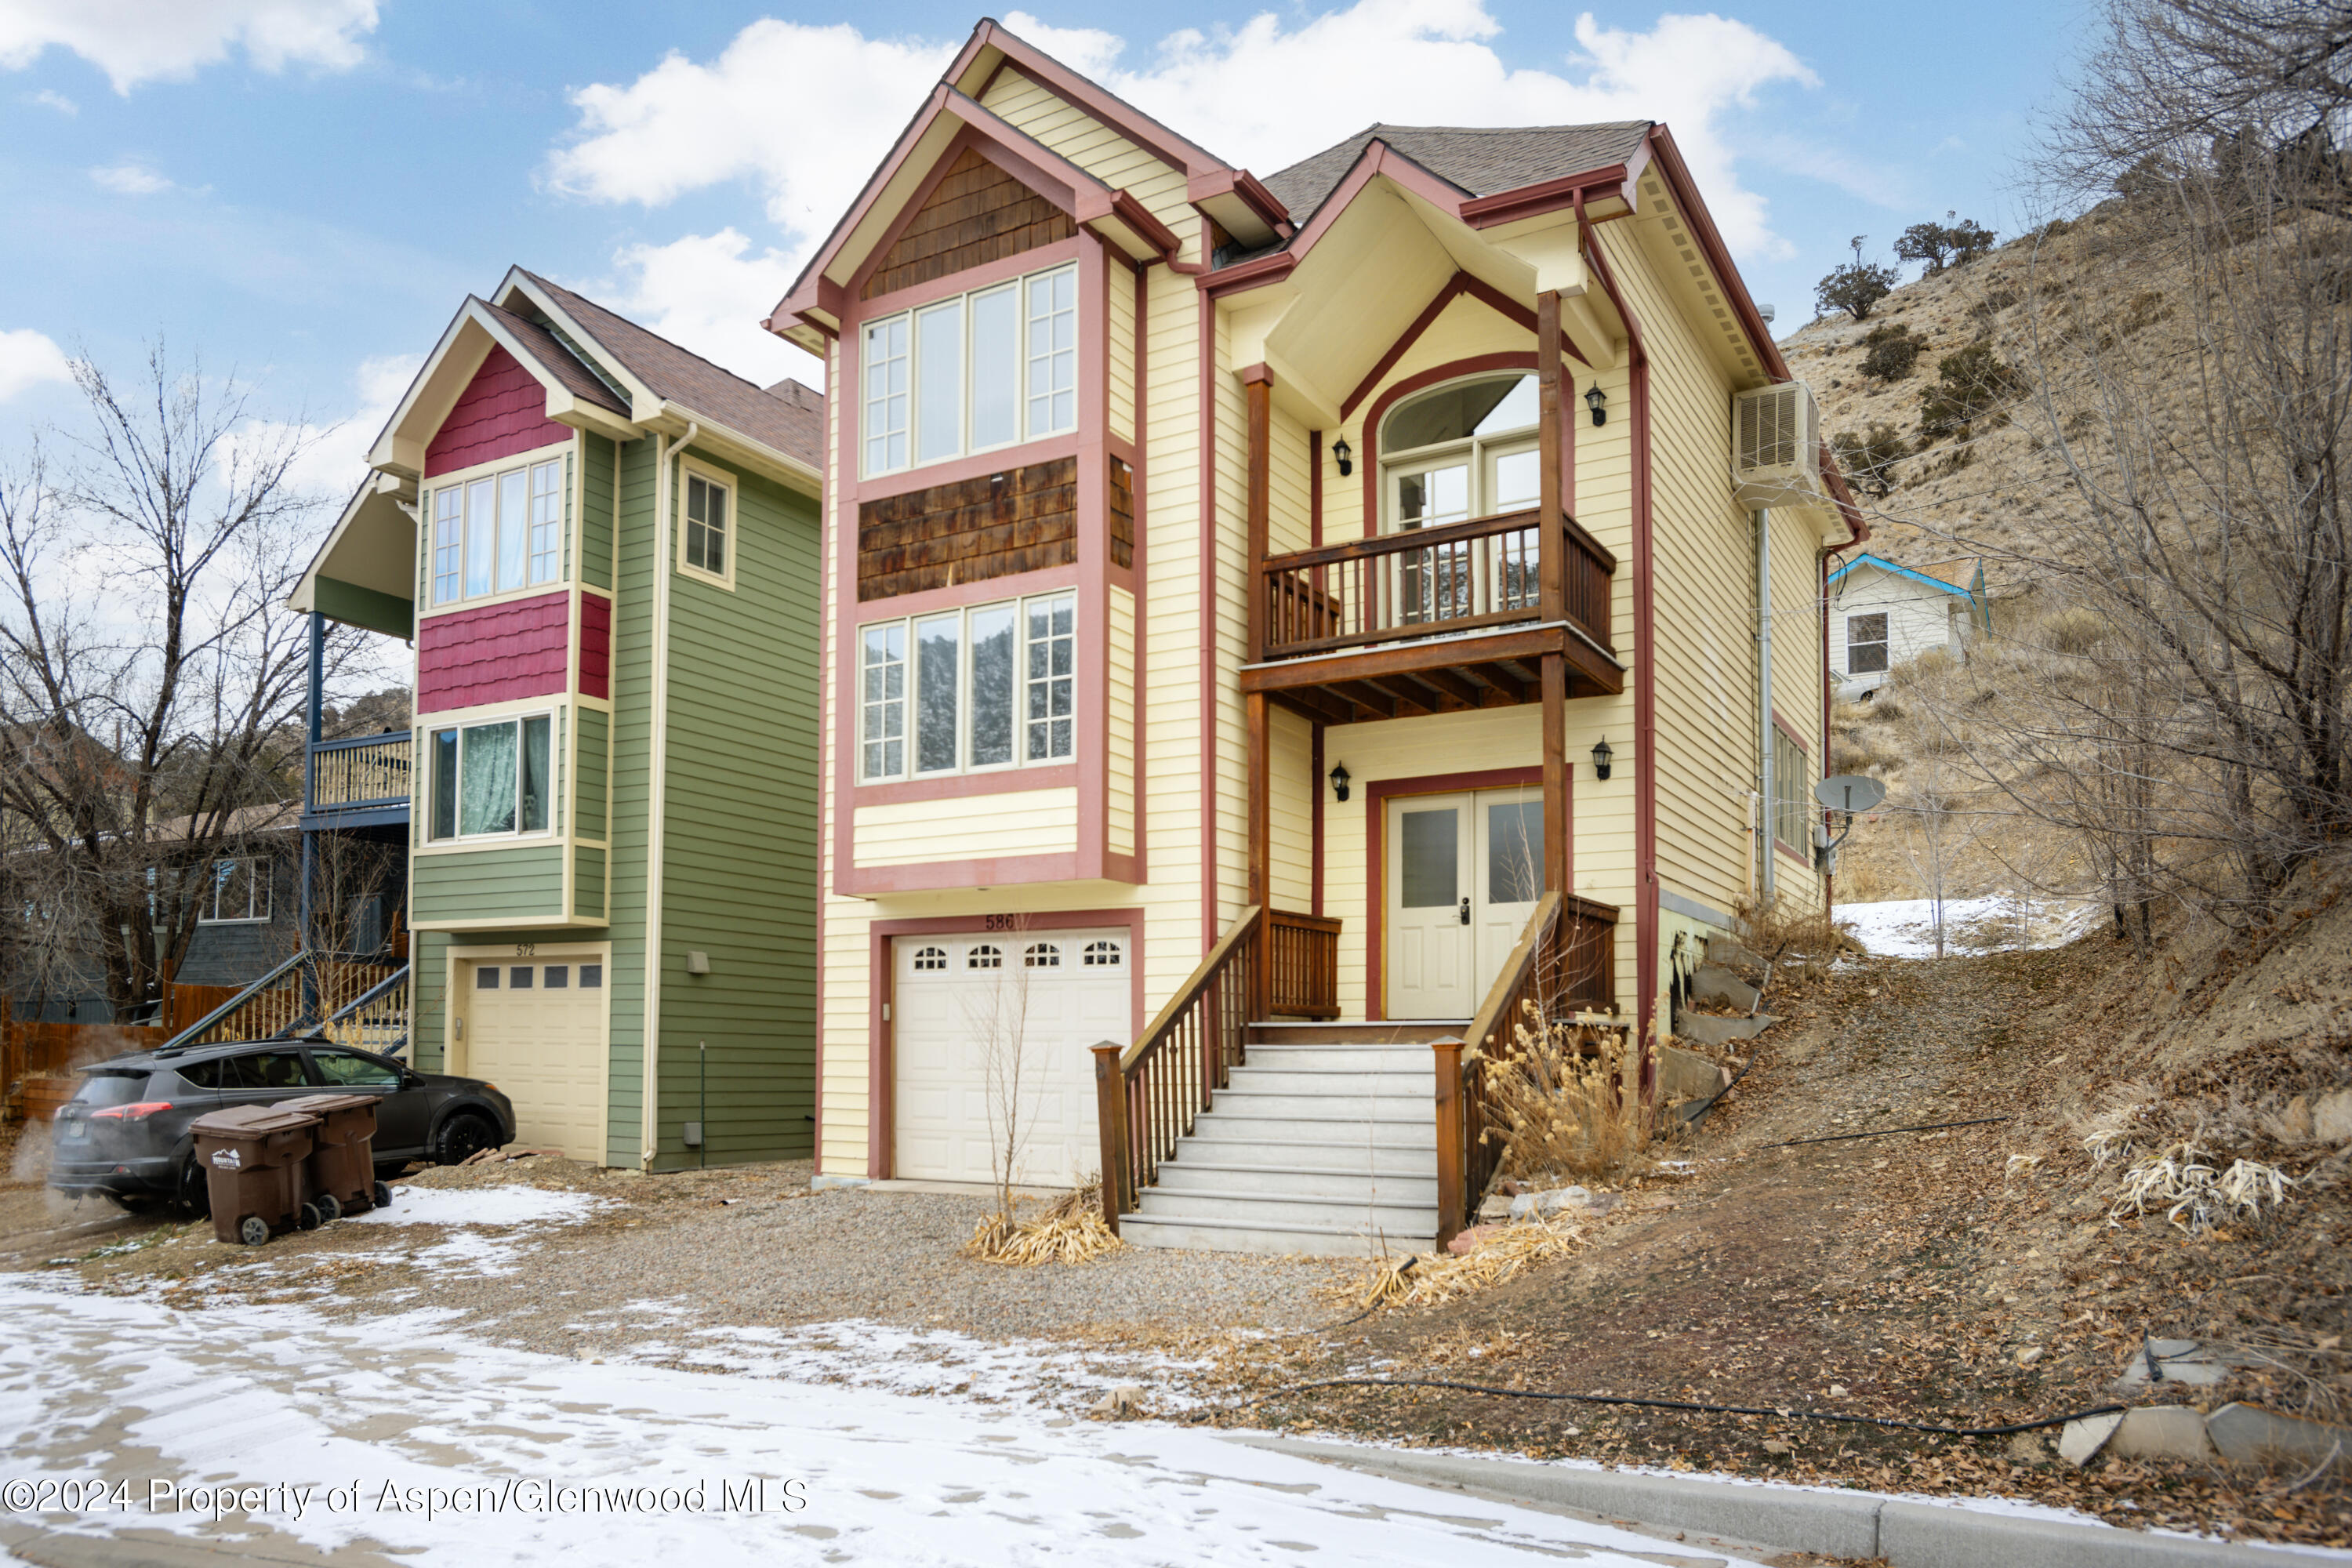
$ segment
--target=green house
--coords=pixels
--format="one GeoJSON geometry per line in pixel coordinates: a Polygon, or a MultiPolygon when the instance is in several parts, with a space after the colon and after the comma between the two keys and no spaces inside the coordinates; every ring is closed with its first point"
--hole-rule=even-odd
{"type": "Polygon", "coordinates": [[[310,809],[323,822],[343,806],[406,820],[415,1065],[494,1080],[516,1104],[520,1141],[612,1165],[658,1169],[807,1155],[814,1136],[822,395],[791,381],[762,389],[520,268],[488,299],[466,300],[370,453],[373,474],[338,521],[296,595],[297,608],[413,641],[416,715],[411,736],[313,752],[310,809]]]}

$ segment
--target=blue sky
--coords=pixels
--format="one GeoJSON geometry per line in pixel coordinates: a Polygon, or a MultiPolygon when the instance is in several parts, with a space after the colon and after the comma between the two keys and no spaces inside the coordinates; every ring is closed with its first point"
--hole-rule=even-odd
{"type": "MultiPolygon", "coordinates": [[[[807,371],[804,359],[752,328],[980,14],[942,5],[557,4],[543,0],[0,0],[0,194],[14,219],[0,321],[0,455],[76,408],[56,354],[84,352],[127,371],[158,331],[255,382],[270,416],[347,426],[322,447],[313,474],[323,489],[347,485],[375,420],[467,291],[487,291],[516,260],[572,284],[758,380],[807,371]]],[[[1860,233],[1884,256],[1903,226],[1954,209],[2011,231],[2012,162],[2088,23],[2085,6],[1747,4],[1708,15],[1639,5],[1581,11],[1507,0],[1362,0],[1319,8],[1187,5],[1144,27],[1130,5],[1033,3],[1013,25],[1229,158],[1265,173],[1372,121],[1516,123],[1576,118],[1664,118],[1675,127],[1758,299],[1778,305],[1783,331],[1809,315],[1812,283],[1860,233]]]]}

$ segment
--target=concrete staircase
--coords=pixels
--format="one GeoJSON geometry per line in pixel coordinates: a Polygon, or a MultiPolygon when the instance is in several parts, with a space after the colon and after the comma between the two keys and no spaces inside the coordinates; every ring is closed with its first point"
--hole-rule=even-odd
{"type": "Polygon", "coordinates": [[[1429,1041],[1461,1036],[1465,1022],[1251,1025],[1245,1061],[1160,1169],[1158,1184],[1142,1189],[1139,1211],[1121,1216],[1121,1234],[1132,1246],[1349,1257],[1433,1247],[1437,1222],[1433,1061],[1429,1041]]]}

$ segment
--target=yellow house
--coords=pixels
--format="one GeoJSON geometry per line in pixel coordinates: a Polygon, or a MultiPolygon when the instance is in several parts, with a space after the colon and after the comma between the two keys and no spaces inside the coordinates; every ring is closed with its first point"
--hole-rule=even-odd
{"type": "Polygon", "coordinates": [[[1677,941],[1725,931],[1751,897],[1824,902],[1809,792],[1825,757],[1824,569],[1864,531],[1664,126],[1643,121],[1508,131],[1375,126],[1261,181],[984,21],[767,324],[828,362],[819,1143],[820,1179],[986,1182],[1002,1169],[1038,1185],[1108,1171],[1107,1205],[1131,1242],[1319,1251],[1450,1234],[1478,1199],[1477,1085],[1459,1059],[1523,994],[1556,1010],[1622,1008],[1654,1040],[1677,941]]]}

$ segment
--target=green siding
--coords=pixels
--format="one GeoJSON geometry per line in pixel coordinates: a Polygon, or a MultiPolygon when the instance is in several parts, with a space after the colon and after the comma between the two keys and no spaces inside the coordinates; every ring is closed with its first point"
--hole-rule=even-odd
{"type": "Polygon", "coordinates": [[[415,857],[411,872],[412,921],[429,926],[446,921],[511,920],[521,923],[562,918],[562,847],[550,842],[415,857]]]}
{"type": "Polygon", "coordinates": [[[574,918],[597,918],[603,915],[605,889],[606,852],[591,847],[575,848],[573,912],[574,918]]]}
{"type": "Polygon", "coordinates": [[[582,553],[580,578],[585,584],[610,591],[612,565],[614,442],[604,436],[583,435],[583,512],[581,526],[582,553]]]}
{"type": "Polygon", "coordinates": [[[314,579],[314,607],[330,619],[390,636],[410,638],[415,636],[415,605],[410,601],[320,574],[314,579]]]}
{"type": "Polygon", "coordinates": [[[611,722],[604,711],[583,708],[576,712],[578,734],[577,773],[576,831],[577,837],[600,840],[605,834],[609,768],[606,752],[611,722]]]}
{"type": "Polygon", "coordinates": [[[646,437],[622,446],[619,506],[620,579],[615,587],[613,679],[613,761],[610,783],[609,928],[614,953],[606,982],[612,992],[611,1053],[608,1094],[608,1163],[634,1167],[639,1164],[645,995],[644,965],[651,677],[651,565],[653,551],[655,437],[646,437]]]}
{"type": "Polygon", "coordinates": [[[757,476],[737,473],[734,591],[678,573],[671,577],[668,763],[665,831],[661,1099],[662,1165],[695,1161],[676,1155],[683,1121],[704,1118],[708,1163],[807,1156],[813,1146],[818,728],[819,530],[815,504],[757,476]],[[709,954],[710,973],[690,977],[684,967],[689,950],[709,954]]]}

